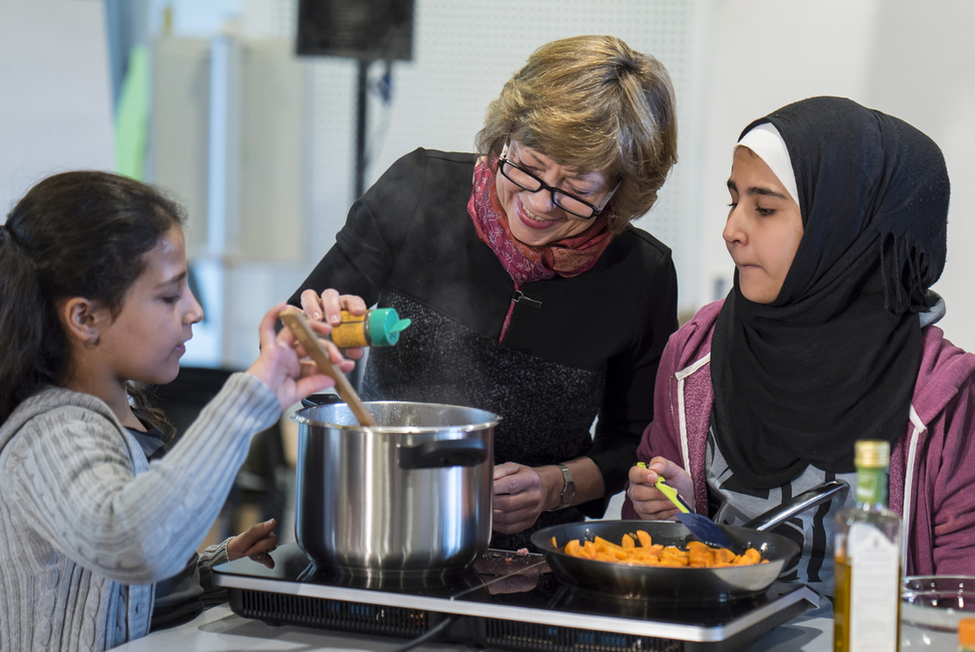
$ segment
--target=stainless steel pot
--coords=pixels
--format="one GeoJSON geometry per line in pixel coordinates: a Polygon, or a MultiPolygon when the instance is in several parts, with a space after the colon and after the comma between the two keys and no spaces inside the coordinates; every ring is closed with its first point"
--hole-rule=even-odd
{"type": "Polygon", "coordinates": [[[296,487],[296,539],[303,551],[319,564],[369,572],[425,572],[463,568],[486,551],[491,537],[494,428],[500,417],[492,413],[472,408],[438,404],[387,401],[365,403],[380,426],[364,429],[344,402],[303,408],[292,419],[298,423],[298,453],[296,487]]]}

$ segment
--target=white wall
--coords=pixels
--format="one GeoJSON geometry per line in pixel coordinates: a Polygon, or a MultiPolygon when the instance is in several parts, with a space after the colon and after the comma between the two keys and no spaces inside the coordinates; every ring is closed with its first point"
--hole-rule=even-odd
{"type": "Polygon", "coordinates": [[[741,130],[750,122],[789,102],[813,95],[841,95],[904,119],[931,136],[943,149],[952,183],[952,198],[949,218],[947,267],[935,289],[945,296],[948,312],[941,324],[950,339],[967,350],[975,350],[975,314],[970,285],[975,276],[975,258],[967,252],[975,241],[975,225],[971,218],[975,204],[975,110],[975,43],[971,31],[975,23],[975,4],[964,0],[933,0],[922,3],[906,0],[723,0],[715,5],[708,125],[701,296],[715,298],[714,286],[721,280],[726,290],[730,285],[733,266],[720,238],[729,200],[725,184],[730,168],[732,146],[741,130]]]}
{"type": "Polygon", "coordinates": [[[0,0],[0,221],[33,184],[52,173],[76,168],[114,170],[111,94],[104,9],[102,0],[0,0]]]}
{"type": "Polygon", "coordinates": [[[414,61],[397,66],[397,96],[392,107],[388,134],[369,172],[374,179],[400,156],[418,146],[471,152],[477,131],[481,129],[487,104],[497,97],[504,83],[521,67],[534,49],[555,39],[582,34],[611,34],[624,40],[633,49],[653,55],[667,67],[676,90],[679,158],[653,209],[634,224],[654,234],[672,248],[682,289],[679,299],[683,309],[691,309],[702,300],[697,295],[699,261],[697,248],[702,214],[701,194],[705,129],[710,19],[715,0],[617,0],[595,4],[590,0],[497,0],[482,4],[452,0],[417,0],[414,61]]]}
{"type": "MultiPolygon", "coordinates": [[[[746,123],[790,101],[816,94],[843,95],[908,120],[933,137],[943,148],[953,183],[947,268],[936,288],[948,301],[948,316],[941,322],[952,341],[975,351],[975,309],[967,285],[975,275],[975,258],[965,252],[975,241],[975,186],[975,109],[975,4],[964,0],[716,0],[698,3],[709,15],[691,20],[687,39],[702,44],[695,57],[679,61],[673,55],[680,49],[675,30],[655,39],[662,21],[681,29],[680,2],[632,0],[607,3],[549,1],[538,6],[504,0],[487,5],[446,0],[418,0],[415,61],[397,65],[398,103],[389,115],[389,129],[369,174],[372,181],[392,159],[418,144],[463,149],[471,145],[487,99],[538,43],[572,33],[599,31],[619,34],[636,47],[657,54],[676,74],[682,123],[681,164],[689,175],[668,181],[662,201],[684,184],[695,198],[691,236],[668,240],[682,264],[681,295],[691,308],[714,298],[716,282],[730,283],[732,267],[720,237],[727,205],[726,181],[732,144],[746,123]],[[569,14],[568,22],[555,29],[544,17],[560,10],[569,14]],[[690,80],[703,68],[701,87],[690,80]],[[687,138],[698,124],[698,139],[687,138]],[[447,60],[447,47],[459,53],[447,60]],[[430,119],[419,122],[424,109],[430,119]]],[[[75,167],[113,168],[110,95],[102,0],[0,0],[0,215],[44,174],[75,167]]],[[[314,109],[305,126],[309,138],[327,146],[307,153],[306,218],[310,233],[297,247],[293,265],[242,265],[235,285],[240,288],[231,356],[243,364],[255,355],[254,329],[263,311],[292,290],[331,243],[351,201],[354,64],[336,59],[308,62],[310,106],[314,109]]],[[[147,0],[153,30],[160,30],[163,6],[173,6],[173,32],[182,35],[212,37],[228,19],[236,19],[250,35],[280,37],[293,35],[296,0],[147,0]]],[[[653,232],[669,212],[663,209],[638,223],[653,232]]]]}
{"type": "Polygon", "coordinates": [[[975,3],[964,0],[932,0],[922,3],[905,0],[886,0],[875,24],[874,50],[870,62],[864,99],[873,107],[896,115],[915,125],[934,139],[943,151],[952,185],[948,230],[948,259],[942,278],[934,288],[946,298],[948,312],[941,324],[949,339],[966,350],[975,351],[975,307],[972,284],[975,279],[975,257],[971,253],[975,238],[975,130],[975,3]]]}
{"type": "MultiPolygon", "coordinates": [[[[394,63],[394,95],[390,107],[371,101],[369,127],[373,158],[367,173],[368,186],[396,159],[419,146],[470,152],[488,103],[537,46],[556,38],[585,33],[615,34],[638,50],[652,53],[669,68],[678,95],[681,159],[653,211],[636,223],[673,247],[679,276],[688,284],[681,301],[693,307],[695,300],[701,198],[705,79],[708,47],[706,26],[714,0],[618,0],[595,8],[590,0],[541,0],[527,4],[518,0],[495,0],[488,4],[447,0],[416,0],[413,60],[394,63]]],[[[307,81],[306,125],[305,220],[302,233],[294,235],[294,262],[273,264],[251,261],[226,269],[223,304],[228,308],[222,353],[225,366],[240,366],[249,362],[255,351],[254,329],[267,307],[289,296],[332,244],[352,202],[355,123],[356,61],[316,56],[302,59],[307,81]]],[[[174,5],[173,36],[201,36],[209,28],[216,33],[230,17],[247,38],[291,38],[296,28],[295,0],[246,0],[235,9],[231,0],[218,1],[224,10],[201,13],[197,22],[186,14],[194,6],[185,0],[174,5]]],[[[202,363],[213,360],[214,344],[202,336],[190,342],[184,362],[202,363]]]]}

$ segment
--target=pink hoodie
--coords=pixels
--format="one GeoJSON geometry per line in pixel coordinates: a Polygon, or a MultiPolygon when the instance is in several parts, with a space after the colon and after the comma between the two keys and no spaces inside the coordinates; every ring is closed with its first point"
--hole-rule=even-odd
{"type": "MultiPolygon", "coordinates": [[[[951,344],[936,325],[922,330],[921,362],[906,430],[892,451],[890,474],[890,507],[904,518],[905,542],[905,573],[909,575],[954,574],[975,576],[975,500],[970,496],[975,484],[975,356],[951,344]]],[[[637,455],[644,463],[659,455],[682,465],[693,477],[695,507],[699,513],[707,513],[705,474],[706,439],[713,398],[709,361],[713,327],[724,301],[707,304],[691,320],[672,335],[662,355],[654,395],[654,420],[644,433],[637,455]]],[[[622,518],[638,518],[628,497],[622,508],[622,518]]]]}

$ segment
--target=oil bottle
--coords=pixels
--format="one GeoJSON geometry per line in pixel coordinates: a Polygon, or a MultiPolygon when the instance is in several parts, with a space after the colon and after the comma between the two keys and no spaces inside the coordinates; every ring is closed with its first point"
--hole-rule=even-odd
{"type": "Polygon", "coordinates": [[[368,310],[364,315],[353,315],[344,309],[341,313],[342,320],[339,325],[333,326],[329,338],[337,346],[341,348],[358,348],[368,346],[391,346],[398,342],[400,332],[410,325],[411,319],[400,319],[395,309],[389,308],[375,308],[368,310]]]}
{"type": "Polygon", "coordinates": [[[958,641],[957,652],[975,652],[975,618],[964,618],[959,621],[958,626],[958,641]]]}
{"type": "Polygon", "coordinates": [[[839,513],[835,549],[834,652],[894,652],[899,650],[900,636],[901,536],[901,519],[887,508],[890,447],[888,441],[862,440],[855,444],[855,462],[857,469],[856,507],[839,513]]]}

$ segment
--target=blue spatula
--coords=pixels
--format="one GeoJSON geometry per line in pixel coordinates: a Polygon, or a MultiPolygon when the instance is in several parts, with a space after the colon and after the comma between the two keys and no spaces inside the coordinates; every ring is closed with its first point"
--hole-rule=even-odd
{"type": "MultiPolygon", "coordinates": [[[[678,509],[677,518],[702,542],[713,547],[734,548],[733,544],[716,524],[705,516],[692,512],[674,488],[666,484],[660,475],[655,485],[678,509]]],[[[638,467],[647,468],[643,462],[639,462],[638,467]]]]}

